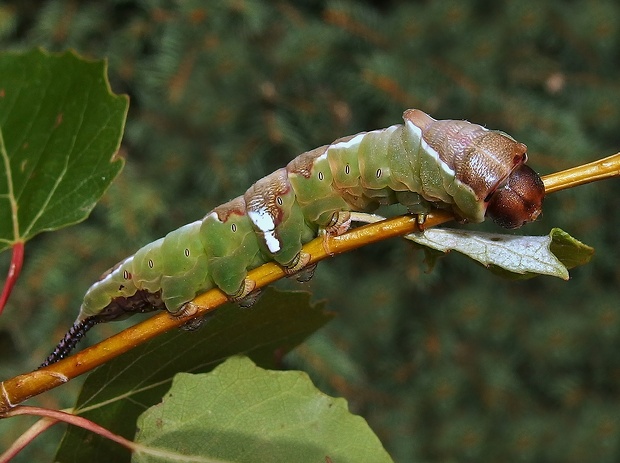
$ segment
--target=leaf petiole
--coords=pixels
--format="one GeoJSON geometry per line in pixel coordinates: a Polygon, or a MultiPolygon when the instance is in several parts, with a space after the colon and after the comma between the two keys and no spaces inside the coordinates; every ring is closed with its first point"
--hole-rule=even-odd
{"type": "Polygon", "coordinates": [[[12,248],[12,256],[7,277],[0,297],[0,314],[1,314],[16,282],[21,272],[24,256],[24,248],[25,246],[23,241],[17,241],[12,248]]]}

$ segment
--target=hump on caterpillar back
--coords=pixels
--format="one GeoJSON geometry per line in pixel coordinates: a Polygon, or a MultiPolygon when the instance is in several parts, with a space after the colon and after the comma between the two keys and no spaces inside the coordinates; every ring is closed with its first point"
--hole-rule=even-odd
{"type": "Polygon", "coordinates": [[[411,109],[404,112],[404,119],[419,129],[426,145],[426,149],[434,153],[445,166],[453,172],[455,179],[470,188],[478,202],[485,201],[498,187],[504,183],[514,169],[527,160],[527,147],[502,132],[488,129],[477,124],[461,120],[437,120],[419,110],[411,109]]]}
{"type": "MultiPolygon", "coordinates": [[[[475,203],[479,205],[477,211],[484,212],[497,223],[506,228],[516,228],[537,218],[541,212],[544,195],[544,185],[538,174],[525,165],[527,158],[527,146],[504,133],[496,130],[490,130],[477,124],[459,120],[436,120],[422,111],[415,109],[409,109],[403,113],[404,119],[419,129],[428,149],[432,150],[445,165],[454,172],[454,178],[467,187],[475,197],[475,203]]],[[[453,197],[462,214],[470,220],[483,218],[461,207],[470,203],[459,204],[460,197],[457,192],[453,197]]]]}
{"type": "Polygon", "coordinates": [[[416,109],[407,109],[403,114],[403,119],[411,122],[423,131],[425,130],[428,125],[436,121],[436,120],[424,112],[420,110],[416,109]]]}

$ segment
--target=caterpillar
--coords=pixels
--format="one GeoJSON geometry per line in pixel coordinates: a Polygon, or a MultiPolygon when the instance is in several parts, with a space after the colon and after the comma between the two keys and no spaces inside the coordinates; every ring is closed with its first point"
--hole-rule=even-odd
{"type": "Polygon", "coordinates": [[[420,110],[410,108],[402,114],[405,123],[346,137],[299,155],[286,166],[259,180],[242,195],[214,209],[202,219],[186,225],[147,245],[106,272],[86,293],[76,322],[42,366],[49,365],[66,356],[88,329],[97,323],[121,319],[135,313],[161,309],[177,313],[199,293],[217,287],[236,302],[252,296],[255,284],[247,278],[247,271],[269,261],[275,261],[291,274],[307,269],[309,256],[302,251],[302,245],[317,237],[320,230],[335,235],[344,233],[350,226],[350,211],[370,211],[383,204],[402,203],[412,213],[425,214],[433,207],[449,208],[463,221],[482,222],[487,215],[504,228],[515,228],[538,218],[544,197],[544,186],[539,176],[527,164],[527,146],[504,133],[462,120],[436,120],[420,110]]]}

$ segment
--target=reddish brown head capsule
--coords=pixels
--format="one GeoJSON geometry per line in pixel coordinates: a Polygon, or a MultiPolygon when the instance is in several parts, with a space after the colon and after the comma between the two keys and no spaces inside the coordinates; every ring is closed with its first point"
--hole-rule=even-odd
{"type": "Polygon", "coordinates": [[[517,228],[536,219],[542,211],[542,205],[545,193],[544,185],[539,175],[526,165],[522,164],[513,171],[504,184],[497,189],[490,197],[488,202],[487,215],[500,226],[507,228],[517,228]]]}

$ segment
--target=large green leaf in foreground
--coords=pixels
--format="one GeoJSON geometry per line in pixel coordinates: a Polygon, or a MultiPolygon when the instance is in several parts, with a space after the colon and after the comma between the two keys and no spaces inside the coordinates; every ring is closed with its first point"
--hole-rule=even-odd
{"type": "MultiPolygon", "coordinates": [[[[310,294],[303,292],[281,292],[268,287],[258,302],[250,309],[243,309],[234,304],[229,304],[217,309],[206,325],[195,331],[174,330],[136,348],[99,368],[88,376],[76,405],[76,413],[130,439],[134,438],[137,417],[149,407],[160,402],[162,397],[169,389],[173,376],[179,372],[201,373],[209,371],[230,356],[243,353],[261,366],[274,368],[281,357],[330,320],[334,314],[324,312],[324,304],[310,304],[310,294]]],[[[78,428],[70,427],[65,435],[55,458],[56,462],[69,462],[86,461],[92,462],[129,461],[129,452],[118,445],[78,428]]]]}
{"type": "Polygon", "coordinates": [[[331,461],[341,463],[386,463],[392,461],[364,419],[349,413],[346,401],[328,396],[316,389],[305,373],[296,371],[282,372],[263,370],[243,356],[230,359],[210,373],[197,375],[180,374],[175,377],[172,387],[161,403],[145,412],[138,421],[139,431],[135,440],[144,446],[144,450],[133,455],[134,462],[177,461],[200,457],[214,461],[241,462],[303,463],[331,461]]]}
{"type": "Polygon", "coordinates": [[[18,241],[26,241],[42,231],[52,230],[84,220],[122,167],[122,159],[113,159],[121,141],[128,105],[128,97],[111,93],[106,74],[106,63],[102,61],[87,61],[70,52],[56,55],[38,49],[25,53],[0,53],[0,252],[18,241]]]}

